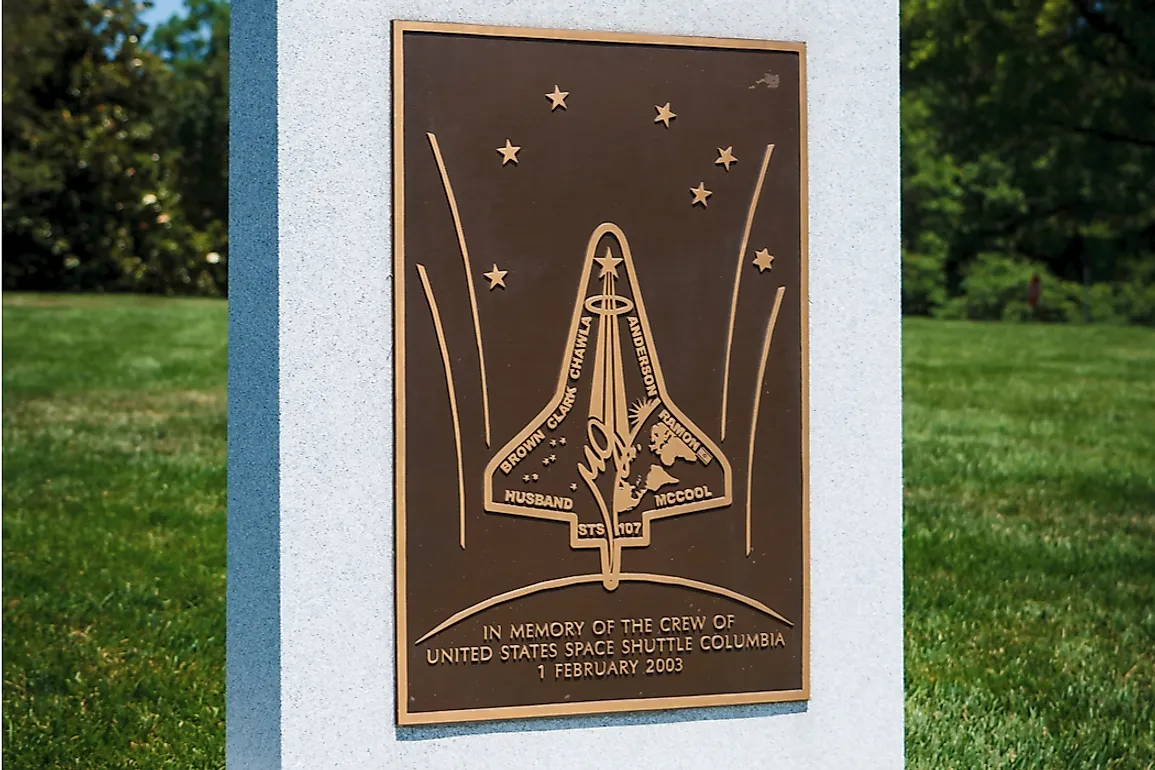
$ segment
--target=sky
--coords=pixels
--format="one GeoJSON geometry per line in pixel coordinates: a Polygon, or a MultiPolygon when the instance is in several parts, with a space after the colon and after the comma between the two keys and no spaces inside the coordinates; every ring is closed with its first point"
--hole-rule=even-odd
{"type": "Polygon", "coordinates": [[[153,0],[153,7],[147,10],[141,14],[141,19],[152,28],[165,21],[175,14],[179,12],[183,14],[183,0],[153,0]]]}

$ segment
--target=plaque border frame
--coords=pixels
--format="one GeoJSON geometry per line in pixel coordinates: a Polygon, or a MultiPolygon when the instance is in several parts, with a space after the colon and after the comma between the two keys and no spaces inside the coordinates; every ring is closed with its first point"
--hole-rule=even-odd
{"type": "Polygon", "coordinates": [[[392,221],[393,227],[391,268],[394,334],[393,390],[394,394],[394,551],[395,573],[394,604],[396,680],[396,725],[405,726],[584,715],[804,701],[810,700],[810,608],[809,355],[808,163],[806,43],[796,42],[619,32],[515,27],[393,19],[391,34],[392,62],[392,221]],[[802,522],[802,626],[801,643],[802,685],[800,689],[720,694],[596,700],[578,702],[414,712],[408,711],[408,630],[407,625],[405,457],[405,306],[404,235],[404,36],[406,32],[560,41],[652,45],[672,47],[790,52],[799,56],[800,202],[800,274],[802,522]]]}

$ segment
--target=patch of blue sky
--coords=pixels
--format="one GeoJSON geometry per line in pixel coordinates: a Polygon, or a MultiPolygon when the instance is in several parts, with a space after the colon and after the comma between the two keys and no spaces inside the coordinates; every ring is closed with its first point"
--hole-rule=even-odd
{"type": "Polygon", "coordinates": [[[186,11],[183,0],[153,0],[151,8],[147,9],[140,14],[140,19],[152,29],[176,15],[185,15],[186,11]]]}

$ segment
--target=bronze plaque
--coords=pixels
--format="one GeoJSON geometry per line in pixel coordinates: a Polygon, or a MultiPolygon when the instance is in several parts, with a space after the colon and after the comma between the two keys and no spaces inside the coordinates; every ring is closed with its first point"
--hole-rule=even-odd
{"type": "Polygon", "coordinates": [[[406,724],[802,700],[808,692],[806,153],[804,48],[801,44],[394,22],[394,243],[398,723],[406,724]]]}

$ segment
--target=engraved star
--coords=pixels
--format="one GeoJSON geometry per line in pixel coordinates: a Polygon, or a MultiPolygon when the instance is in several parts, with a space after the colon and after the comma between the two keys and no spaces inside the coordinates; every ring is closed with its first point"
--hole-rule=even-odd
{"type": "Polygon", "coordinates": [[[654,120],[655,123],[662,122],[668,130],[669,126],[670,120],[676,118],[676,114],[670,109],[670,102],[668,102],[663,106],[659,106],[655,105],[655,109],[658,111],[658,115],[654,120]]]}
{"type": "Polygon", "coordinates": [[[611,274],[614,278],[618,277],[616,266],[624,260],[613,257],[610,247],[607,245],[606,253],[604,257],[598,257],[593,260],[597,262],[603,267],[599,274],[599,278],[611,274]]]}
{"type": "Polygon", "coordinates": [[[566,437],[562,437],[558,439],[560,445],[565,446],[567,441],[566,437]]]}
{"type": "Polygon", "coordinates": [[[715,162],[716,165],[723,165],[727,173],[731,164],[737,162],[738,159],[732,154],[732,145],[724,149],[718,148],[719,157],[715,162]]]}
{"type": "Polygon", "coordinates": [[[578,487],[579,486],[575,483],[571,483],[570,486],[570,490],[573,491],[577,491],[578,487]]]}
{"type": "Polygon", "coordinates": [[[557,440],[555,439],[551,439],[550,442],[550,446],[552,447],[556,447],[557,445],[557,440]]]}
{"type": "Polygon", "coordinates": [[[551,463],[549,458],[546,458],[542,460],[542,462],[543,466],[547,466],[551,463]]]}
{"type": "Polygon", "coordinates": [[[508,271],[506,270],[499,270],[495,262],[491,271],[482,274],[490,281],[489,289],[492,290],[499,286],[505,289],[506,285],[504,279],[508,271]]]}
{"type": "Polygon", "coordinates": [[[772,264],[774,257],[768,253],[768,249],[762,249],[755,252],[756,256],[753,262],[758,268],[760,273],[768,269],[772,270],[772,264]]]}
{"type": "Polygon", "coordinates": [[[502,163],[502,167],[511,161],[518,165],[517,152],[522,148],[519,146],[513,146],[507,137],[504,147],[496,148],[496,151],[502,154],[503,158],[502,163]]]}
{"type": "Polygon", "coordinates": [[[529,474],[525,474],[522,478],[523,478],[523,482],[529,483],[530,479],[530,475],[529,474]]]}
{"type": "Polygon", "coordinates": [[[556,455],[551,454],[549,457],[549,459],[551,462],[555,462],[557,458],[556,459],[556,455]]]}
{"type": "Polygon", "coordinates": [[[531,477],[534,482],[538,481],[539,480],[539,476],[537,473],[533,473],[531,477]]]}
{"type": "Polygon", "coordinates": [[[708,205],[706,199],[714,193],[705,189],[703,181],[695,188],[689,188],[694,197],[691,204],[692,206],[700,203],[704,208],[708,205]]]}
{"type": "Polygon", "coordinates": [[[553,92],[545,94],[546,98],[551,99],[551,112],[560,106],[563,110],[568,109],[564,99],[569,96],[569,92],[561,92],[556,84],[555,84],[553,92]]]}

